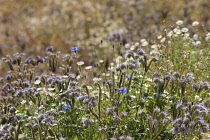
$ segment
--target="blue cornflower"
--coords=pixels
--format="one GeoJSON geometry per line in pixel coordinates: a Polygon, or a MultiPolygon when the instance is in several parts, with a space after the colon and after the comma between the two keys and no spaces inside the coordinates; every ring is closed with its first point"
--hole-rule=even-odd
{"type": "Polygon", "coordinates": [[[131,78],[131,74],[126,74],[126,76],[127,78],[131,78]]]}
{"type": "Polygon", "coordinates": [[[66,110],[71,108],[72,107],[68,104],[64,104],[63,106],[62,104],[62,109],[65,109],[66,110]]]}
{"type": "Polygon", "coordinates": [[[80,49],[77,47],[72,47],[71,51],[74,52],[78,51],[80,49]]]}
{"type": "Polygon", "coordinates": [[[128,90],[124,87],[121,87],[117,90],[121,93],[126,93],[127,91],[128,90]]]}

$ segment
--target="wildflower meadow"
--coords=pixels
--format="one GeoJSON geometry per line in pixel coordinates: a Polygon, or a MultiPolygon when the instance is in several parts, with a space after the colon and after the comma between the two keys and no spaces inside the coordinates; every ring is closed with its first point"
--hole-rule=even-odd
{"type": "MultiPolygon", "coordinates": [[[[194,20],[185,20],[176,18],[173,22],[165,23],[168,25],[159,25],[159,31],[149,36],[138,35],[138,33],[129,29],[129,25],[137,25],[128,21],[139,23],[137,21],[130,19],[125,22],[128,29],[126,33],[122,32],[103,33],[104,38],[100,39],[99,35],[95,36],[87,26],[98,26],[94,32],[99,32],[99,28],[108,30],[108,27],[101,27],[95,23],[87,23],[94,19],[91,19],[83,25],[87,28],[86,31],[90,38],[81,35],[82,37],[75,37],[75,44],[67,43],[65,47],[56,46],[59,41],[53,45],[45,43],[42,44],[41,50],[29,50],[29,48],[14,52],[16,46],[4,46],[0,51],[3,53],[0,65],[1,66],[0,81],[0,140],[210,140],[210,31],[208,22],[204,25],[204,21],[194,20]],[[86,41],[87,48],[81,45],[86,41]],[[5,53],[11,48],[11,52],[5,53]],[[96,42],[92,45],[90,42],[96,42]],[[163,29],[162,26],[167,27],[163,29]]],[[[134,0],[130,5],[133,9],[133,13],[141,9],[141,1],[134,0]]],[[[123,1],[114,0],[109,2],[105,0],[103,4],[115,4],[121,7],[124,7],[123,1]]],[[[39,45],[39,36],[28,39],[39,45]]],[[[54,36],[59,36],[59,40],[67,38],[59,33],[54,36]]],[[[120,9],[116,9],[116,14],[122,14],[120,9]]],[[[75,34],[80,34],[76,29],[72,29],[75,34]]],[[[71,29],[70,25],[65,25],[67,30],[71,29]]],[[[43,26],[36,32],[42,32],[43,26]]],[[[67,17],[60,17],[65,21],[67,17]]],[[[149,31],[142,30],[149,35],[149,31]]],[[[73,5],[78,2],[72,1],[73,5]]],[[[96,3],[94,8],[98,8],[96,3]]],[[[52,37],[54,41],[57,37],[52,37]]],[[[57,33],[59,29],[55,28],[57,33]]],[[[91,0],[87,4],[91,4],[91,0]]],[[[189,18],[188,14],[185,18],[189,18]]],[[[60,23],[57,25],[64,25],[60,23]]]]}

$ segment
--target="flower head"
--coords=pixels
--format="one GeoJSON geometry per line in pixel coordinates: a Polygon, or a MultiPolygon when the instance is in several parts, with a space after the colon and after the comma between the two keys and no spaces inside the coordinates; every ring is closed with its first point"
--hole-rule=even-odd
{"type": "Polygon", "coordinates": [[[46,48],[46,52],[53,52],[53,46],[49,46],[46,48]]]}
{"type": "Polygon", "coordinates": [[[99,95],[99,91],[97,90],[95,90],[91,92],[91,95],[98,96],[99,95]]]}
{"type": "Polygon", "coordinates": [[[183,23],[183,21],[181,20],[179,20],[175,23],[178,25],[182,25],[183,23]]]}
{"type": "Polygon", "coordinates": [[[64,104],[61,106],[63,107],[61,108],[66,110],[71,108],[72,107],[68,104],[64,104]]]}
{"type": "Polygon", "coordinates": [[[93,66],[88,66],[84,68],[88,70],[93,68],[91,67],[93,66]]]}
{"type": "Polygon", "coordinates": [[[198,21],[194,21],[192,24],[192,26],[196,26],[200,24],[199,23],[198,21]]]}
{"type": "Polygon", "coordinates": [[[187,28],[182,28],[182,32],[186,32],[184,33],[188,32],[189,29],[187,28]]]}
{"type": "Polygon", "coordinates": [[[124,87],[121,87],[117,90],[121,93],[126,93],[127,91],[128,90],[124,87]]]}
{"type": "Polygon", "coordinates": [[[72,47],[71,51],[74,52],[76,52],[80,49],[77,47],[72,47]]]}
{"type": "Polygon", "coordinates": [[[83,61],[79,61],[78,63],[77,61],[77,65],[81,66],[82,65],[85,63],[83,61]]]}

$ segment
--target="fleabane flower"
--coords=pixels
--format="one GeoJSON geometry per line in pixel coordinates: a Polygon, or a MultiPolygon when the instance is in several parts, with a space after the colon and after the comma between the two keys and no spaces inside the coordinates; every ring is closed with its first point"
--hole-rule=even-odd
{"type": "Polygon", "coordinates": [[[182,28],[182,30],[181,31],[185,33],[188,32],[189,29],[187,28],[182,28]]]}
{"type": "Polygon", "coordinates": [[[41,82],[41,80],[36,80],[34,83],[34,84],[39,85],[41,82]]]}
{"type": "Polygon", "coordinates": [[[201,96],[196,95],[194,96],[195,100],[200,101],[203,99],[200,97],[201,96]]]}
{"type": "Polygon", "coordinates": [[[25,139],[26,137],[26,135],[24,134],[19,134],[18,137],[20,139],[25,139]]]}
{"type": "Polygon", "coordinates": [[[93,66],[88,66],[84,68],[88,70],[93,68],[91,67],[93,66]]]}
{"type": "Polygon", "coordinates": [[[82,61],[81,61],[77,62],[78,67],[79,66],[81,66],[85,63],[82,61]]]}
{"type": "Polygon", "coordinates": [[[205,40],[208,41],[210,40],[210,33],[207,33],[206,36],[205,40]]]}
{"type": "Polygon", "coordinates": [[[125,48],[127,49],[130,48],[130,44],[125,44],[125,48]]]}
{"type": "Polygon", "coordinates": [[[102,78],[98,78],[97,77],[93,78],[94,83],[95,82],[98,82],[102,80],[102,78]]]}
{"type": "Polygon", "coordinates": [[[127,91],[128,90],[124,87],[121,87],[117,90],[121,93],[126,93],[127,91]]]}
{"type": "Polygon", "coordinates": [[[103,63],[105,61],[103,60],[99,60],[99,63],[103,63]]]}
{"type": "Polygon", "coordinates": [[[148,44],[147,40],[146,42],[145,40],[142,44],[142,46],[147,46],[148,44]]]}
{"type": "Polygon", "coordinates": [[[99,95],[99,91],[97,90],[95,90],[91,92],[91,95],[98,96],[99,95]]]}
{"type": "Polygon", "coordinates": [[[194,21],[192,24],[192,26],[198,26],[199,24],[199,22],[198,21],[194,21]]]}
{"type": "Polygon", "coordinates": [[[196,46],[200,46],[201,45],[201,41],[197,41],[193,44],[196,46]]]}
{"type": "Polygon", "coordinates": [[[179,20],[175,23],[178,25],[182,25],[183,23],[183,21],[181,20],[179,20]]]}
{"type": "Polygon", "coordinates": [[[30,105],[34,105],[34,102],[30,101],[29,102],[30,105]]]}

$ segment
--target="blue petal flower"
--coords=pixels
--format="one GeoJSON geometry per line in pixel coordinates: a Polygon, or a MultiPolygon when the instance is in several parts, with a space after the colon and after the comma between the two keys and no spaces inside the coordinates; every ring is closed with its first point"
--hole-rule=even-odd
{"type": "Polygon", "coordinates": [[[75,52],[79,50],[79,48],[78,47],[74,47],[70,50],[73,52],[75,52]]]}
{"type": "Polygon", "coordinates": [[[64,104],[63,106],[62,104],[62,109],[65,109],[66,110],[71,108],[72,107],[68,104],[64,104]]]}
{"type": "Polygon", "coordinates": [[[124,87],[121,87],[117,90],[121,93],[126,93],[127,91],[128,90],[124,87]]]}
{"type": "Polygon", "coordinates": [[[126,74],[126,76],[127,78],[131,78],[131,74],[126,74]]]}

